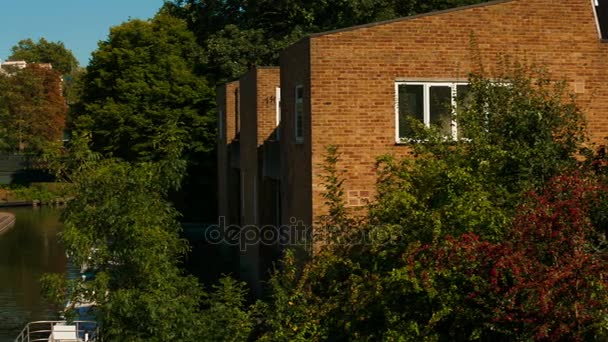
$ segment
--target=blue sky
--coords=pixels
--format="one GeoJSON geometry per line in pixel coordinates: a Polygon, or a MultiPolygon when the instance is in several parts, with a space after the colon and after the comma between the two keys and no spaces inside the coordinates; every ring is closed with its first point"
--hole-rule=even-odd
{"type": "Polygon", "coordinates": [[[30,38],[36,41],[42,37],[50,41],[61,41],[72,51],[82,66],[87,66],[91,52],[97,48],[98,41],[107,39],[109,28],[120,24],[130,18],[137,19],[147,19],[153,16],[165,1],[163,0],[5,0],[0,0],[0,59],[6,60],[10,53],[10,48],[20,40],[30,38]]]}

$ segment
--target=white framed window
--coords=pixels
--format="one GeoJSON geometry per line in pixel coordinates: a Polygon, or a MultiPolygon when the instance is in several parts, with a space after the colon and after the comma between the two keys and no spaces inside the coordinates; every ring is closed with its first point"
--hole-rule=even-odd
{"type": "Polygon", "coordinates": [[[303,127],[304,105],[304,93],[303,86],[299,85],[295,87],[295,97],[294,120],[294,130],[295,142],[299,143],[303,142],[304,138],[303,133],[303,127]]]}
{"type": "Polygon", "coordinates": [[[276,87],[275,90],[275,101],[276,109],[275,107],[276,113],[276,132],[275,137],[276,135],[276,140],[280,140],[280,136],[279,127],[281,119],[281,91],[280,87],[276,87]]]}
{"type": "Polygon", "coordinates": [[[454,139],[458,137],[457,127],[456,123],[453,119],[453,111],[456,106],[457,98],[465,96],[470,88],[466,82],[417,82],[399,81],[395,83],[395,109],[396,127],[395,134],[397,143],[408,141],[411,137],[412,130],[407,123],[406,117],[411,117],[420,121],[428,127],[433,126],[447,137],[454,139]]]}

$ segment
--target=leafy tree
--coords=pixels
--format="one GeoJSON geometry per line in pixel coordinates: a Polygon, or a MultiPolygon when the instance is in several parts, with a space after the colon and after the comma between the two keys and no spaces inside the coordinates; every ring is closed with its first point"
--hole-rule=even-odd
{"type": "Polygon", "coordinates": [[[58,70],[62,74],[69,74],[78,67],[78,62],[70,50],[66,48],[62,42],[49,42],[44,38],[40,38],[37,43],[31,39],[27,39],[19,41],[16,46],[11,47],[12,54],[7,58],[10,60],[24,60],[29,63],[51,63],[54,69],[58,70]]]}
{"type": "Polygon", "coordinates": [[[423,246],[407,256],[411,263],[393,271],[391,282],[409,284],[411,302],[419,316],[409,314],[401,308],[397,309],[405,320],[415,320],[424,336],[441,336],[453,339],[466,339],[475,338],[487,340],[510,338],[530,340],[594,340],[607,333],[605,323],[608,283],[602,275],[606,272],[606,259],[608,255],[604,246],[597,244],[598,230],[593,224],[594,208],[600,207],[608,189],[592,177],[576,174],[556,177],[539,193],[530,194],[531,198],[521,207],[506,238],[498,243],[486,242],[473,233],[467,233],[458,238],[446,237],[440,244],[423,246]]]}
{"type": "Polygon", "coordinates": [[[387,156],[380,160],[377,203],[371,206],[367,220],[359,222],[346,215],[341,201],[340,180],[335,153],[331,148],[324,167],[329,215],[321,219],[315,230],[338,235],[302,267],[288,254],[281,271],[270,281],[272,292],[270,301],[262,305],[267,317],[261,327],[261,338],[267,340],[406,340],[533,339],[589,339],[605,333],[606,283],[602,276],[606,257],[603,236],[605,188],[596,178],[584,176],[562,177],[578,169],[577,151],[585,136],[581,112],[560,83],[549,82],[543,73],[529,73],[525,68],[490,80],[480,77],[471,77],[469,97],[461,102],[455,118],[468,139],[448,142],[434,128],[414,127],[421,142],[412,146],[413,156],[399,161],[387,156]]]}
{"type": "Polygon", "coordinates": [[[75,196],[64,213],[65,228],[61,237],[66,246],[71,261],[96,272],[95,279],[88,281],[80,279],[66,280],[64,275],[47,275],[43,280],[48,298],[61,305],[67,298],[71,304],[91,303],[104,340],[153,341],[209,341],[223,336],[226,340],[245,340],[251,325],[244,301],[244,284],[224,278],[208,297],[194,277],[185,275],[179,267],[179,261],[188,248],[186,242],[179,238],[180,226],[176,219],[178,214],[165,199],[172,183],[162,171],[165,166],[154,163],[129,163],[112,159],[84,162],[72,176],[75,196]]]}
{"type": "Polygon", "coordinates": [[[5,151],[33,152],[37,153],[41,151],[48,145],[60,141],[63,137],[66,119],[67,107],[62,93],[61,76],[57,71],[43,67],[37,64],[30,64],[25,69],[17,70],[10,75],[4,75],[0,76],[3,89],[0,102],[4,104],[4,114],[2,118],[4,133],[2,138],[5,151]]]}
{"type": "Polygon", "coordinates": [[[445,234],[459,235],[470,230],[488,239],[499,239],[518,202],[527,191],[543,187],[553,176],[578,167],[577,153],[585,138],[585,125],[582,113],[561,82],[549,82],[549,76],[543,71],[515,65],[506,69],[505,74],[496,76],[493,80],[472,76],[469,82],[469,97],[462,99],[455,119],[464,138],[457,142],[447,143],[441,134],[432,129],[427,129],[412,121],[417,140],[425,142],[412,144],[414,157],[397,161],[389,157],[380,160],[377,204],[371,207],[372,223],[395,228],[395,235],[410,241],[418,240],[428,243],[445,234]]]}
{"type": "Polygon", "coordinates": [[[200,56],[200,50],[193,35],[179,19],[161,13],[149,21],[133,20],[112,28],[108,40],[100,43],[99,49],[95,51],[85,76],[82,93],[82,112],[76,113],[79,129],[91,132],[94,150],[127,160],[160,160],[172,156],[180,156],[184,147],[189,152],[209,151],[214,146],[214,118],[210,113],[212,93],[205,79],[195,73],[196,62],[200,56]]]}
{"type": "Polygon", "coordinates": [[[172,14],[185,20],[198,39],[199,43],[205,50],[206,59],[203,63],[209,79],[219,83],[238,77],[242,71],[253,65],[270,65],[278,63],[279,52],[307,34],[327,31],[362,24],[482,2],[484,0],[438,0],[430,1],[410,0],[406,1],[388,0],[290,1],[279,2],[266,0],[247,1],[227,0],[176,0],[165,3],[164,8],[172,14]]]}
{"type": "Polygon", "coordinates": [[[164,161],[168,172],[176,166],[187,169],[188,173],[183,180],[187,186],[171,196],[182,213],[188,214],[190,220],[210,220],[216,215],[214,208],[216,204],[213,196],[198,196],[201,192],[213,194],[214,161],[215,129],[214,94],[205,77],[201,75],[202,50],[183,21],[162,11],[149,21],[133,20],[112,28],[107,40],[100,43],[99,49],[95,51],[81,83],[76,83],[81,94],[80,101],[73,106],[70,124],[76,131],[90,132],[93,150],[107,156],[118,157],[128,161],[164,161]]]}

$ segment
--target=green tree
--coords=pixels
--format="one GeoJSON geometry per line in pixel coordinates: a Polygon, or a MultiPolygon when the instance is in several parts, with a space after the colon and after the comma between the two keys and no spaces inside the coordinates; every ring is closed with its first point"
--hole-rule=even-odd
{"type": "Polygon", "coordinates": [[[191,153],[208,151],[214,147],[214,137],[213,94],[205,79],[197,74],[196,66],[202,52],[193,35],[182,21],[166,14],[160,13],[149,21],[133,20],[112,28],[108,39],[100,43],[98,50],[94,52],[83,83],[81,103],[81,110],[77,112],[76,125],[79,129],[91,132],[94,150],[127,160],[159,160],[179,156],[184,149],[191,153]]]}
{"type": "MultiPolygon", "coordinates": [[[[72,262],[96,272],[96,278],[87,282],[80,279],[66,280],[64,275],[48,275],[43,279],[47,296],[61,306],[67,298],[72,305],[91,303],[104,340],[117,341],[213,341],[220,337],[233,341],[245,341],[251,329],[250,318],[245,306],[244,284],[225,278],[208,296],[194,277],[185,275],[179,267],[180,259],[188,249],[187,242],[179,237],[180,226],[177,220],[178,214],[166,200],[168,190],[172,187],[162,170],[164,166],[157,163],[129,163],[112,159],[84,162],[72,175],[74,197],[63,215],[65,227],[61,237],[72,262]]],[[[67,314],[72,313],[68,305],[67,314]]]]}
{"type": "Polygon", "coordinates": [[[511,337],[515,339],[554,336],[591,336],[605,325],[606,297],[601,295],[606,285],[601,276],[605,255],[602,236],[605,193],[592,185],[578,186],[573,182],[574,199],[555,193],[556,209],[547,209],[548,199],[539,199],[531,211],[519,206],[533,190],[557,188],[558,182],[546,184],[557,175],[571,173],[579,168],[577,152],[585,138],[582,114],[561,83],[549,82],[546,74],[515,67],[506,74],[488,78],[471,77],[468,98],[461,100],[455,119],[467,138],[459,141],[447,141],[436,129],[421,127],[412,121],[413,130],[418,131],[417,142],[412,144],[413,155],[400,161],[387,156],[380,159],[377,202],[371,205],[366,220],[359,222],[346,215],[342,205],[338,160],[333,149],[329,150],[325,166],[326,196],[330,211],[315,227],[316,235],[333,234],[329,243],[301,268],[290,256],[271,281],[272,299],[263,305],[268,315],[260,329],[265,340],[448,340],[511,337]],[[537,303],[540,295],[548,304],[549,310],[538,314],[509,306],[516,302],[529,309],[537,303]],[[575,196],[589,192],[594,199],[589,207],[575,196]],[[576,247],[553,240],[576,235],[576,247]],[[546,233],[552,224],[564,228],[564,233],[546,233]],[[487,276],[494,263],[501,277],[487,276]],[[560,293],[552,294],[550,288],[559,284],[560,293]],[[586,270],[585,276],[572,271],[580,268],[586,270]],[[580,318],[575,325],[570,324],[573,316],[580,318]],[[557,334],[545,333],[547,326],[557,334]],[[564,207],[576,208],[571,214],[564,207]],[[494,288],[493,278],[501,284],[494,288]],[[534,249],[527,242],[532,238],[534,249]],[[511,272],[520,272],[516,279],[511,272]]]}
{"type": "Polygon", "coordinates": [[[30,38],[19,41],[16,45],[11,48],[12,52],[8,59],[11,60],[24,60],[29,63],[51,63],[54,69],[58,70],[62,74],[69,74],[78,67],[78,62],[71,51],[61,42],[52,42],[48,41],[44,38],[40,38],[37,43],[30,38]]]}
{"type": "Polygon", "coordinates": [[[219,83],[236,78],[253,65],[277,65],[280,51],[305,35],[405,16],[484,2],[483,0],[435,0],[431,1],[411,0],[359,0],[353,1],[343,0],[333,1],[325,0],[285,1],[281,2],[266,0],[247,1],[229,0],[176,0],[165,3],[164,8],[172,14],[185,20],[198,39],[199,44],[204,48],[206,58],[203,64],[209,79],[219,83]]]}

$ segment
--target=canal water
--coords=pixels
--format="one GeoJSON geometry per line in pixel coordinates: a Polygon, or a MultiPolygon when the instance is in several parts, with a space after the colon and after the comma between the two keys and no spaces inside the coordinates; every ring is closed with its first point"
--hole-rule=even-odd
{"type": "Polygon", "coordinates": [[[37,320],[44,320],[57,318],[57,313],[41,298],[41,287],[38,279],[45,273],[67,273],[67,262],[65,252],[58,239],[58,233],[62,230],[62,225],[59,220],[60,210],[47,207],[33,208],[24,207],[20,208],[0,208],[0,211],[14,213],[16,217],[15,227],[0,233],[0,342],[12,342],[19,332],[27,322],[37,320]]]}

